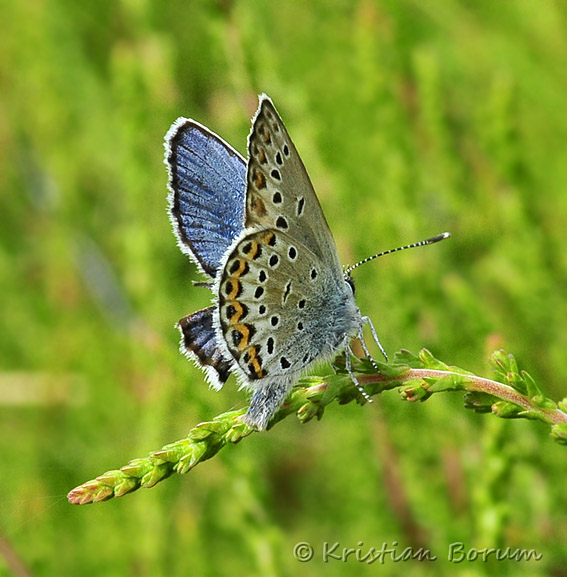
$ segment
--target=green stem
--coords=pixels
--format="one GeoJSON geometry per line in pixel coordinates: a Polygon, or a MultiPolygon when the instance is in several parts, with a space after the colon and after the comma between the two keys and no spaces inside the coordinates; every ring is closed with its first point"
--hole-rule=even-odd
{"type": "MultiPolygon", "coordinates": [[[[450,376],[457,376],[466,380],[466,386],[456,387],[452,390],[465,390],[469,392],[481,392],[516,405],[528,411],[536,413],[546,422],[553,424],[567,423],[567,413],[557,408],[543,408],[538,406],[525,396],[519,393],[510,386],[493,380],[464,373],[449,371],[425,369],[411,369],[401,378],[385,378],[381,375],[363,376],[358,379],[360,383],[365,385],[374,384],[390,384],[397,382],[398,386],[402,386],[408,381],[421,381],[425,382],[430,379],[438,380],[450,376]]],[[[404,395],[404,400],[413,401],[422,400],[411,396],[409,388],[404,395]]],[[[421,385],[424,389],[428,389],[427,385],[421,385]]]]}
{"type": "MultiPolygon", "coordinates": [[[[370,396],[399,387],[402,399],[410,401],[424,401],[437,392],[465,391],[465,406],[481,413],[491,412],[499,417],[537,419],[551,426],[551,435],[557,442],[567,445],[567,400],[557,404],[543,395],[533,380],[527,373],[519,371],[514,358],[500,350],[492,355],[491,364],[496,374],[503,382],[480,377],[440,362],[424,349],[417,357],[406,351],[398,352],[391,364],[377,363],[381,372],[377,375],[371,362],[357,360],[354,366],[357,378],[370,396]]],[[[120,469],[110,471],[73,489],[67,496],[71,504],[87,504],[122,496],[143,487],[149,488],[175,473],[185,474],[198,464],[216,455],[225,445],[238,442],[256,431],[243,422],[242,417],[247,412],[243,409],[222,414],[210,421],[201,423],[192,429],[186,438],[167,445],[145,458],[134,459],[120,469]]],[[[270,423],[270,428],[294,412],[302,423],[322,416],[326,406],[333,402],[345,404],[355,400],[361,404],[367,402],[345,371],[326,377],[302,378],[270,423]]]]}

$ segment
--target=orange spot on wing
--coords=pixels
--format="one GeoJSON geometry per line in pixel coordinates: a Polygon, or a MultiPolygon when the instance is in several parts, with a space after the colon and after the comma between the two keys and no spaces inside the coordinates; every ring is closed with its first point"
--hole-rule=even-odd
{"type": "Polygon", "coordinates": [[[248,367],[252,369],[254,373],[257,378],[261,378],[265,376],[265,373],[262,367],[261,362],[257,355],[259,349],[255,346],[250,346],[247,351],[248,361],[247,360],[248,367]]]}
{"type": "Polygon", "coordinates": [[[240,352],[242,352],[248,347],[250,335],[250,330],[246,324],[240,324],[235,326],[235,330],[239,332],[242,337],[237,347],[240,352]]]}
{"type": "Polygon", "coordinates": [[[249,364],[250,366],[251,364],[255,374],[258,378],[262,378],[264,376],[264,372],[258,360],[259,359],[253,359],[249,364]]]}
{"type": "Polygon", "coordinates": [[[240,319],[243,315],[244,313],[244,309],[240,302],[236,301],[232,301],[231,304],[232,306],[235,310],[235,312],[229,320],[230,325],[234,325],[237,324],[240,319]]]}
{"type": "Polygon", "coordinates": [[[250,204],[250,210],[256,214],[260,217],[265,216],[267,212],[265,206],[264,202],[258,196],[254,195],[251,199],[250,204]]]}
{"type": "Polygon", "coordinates": [[[259,133],[261,138],[263,142],[267,144],[271,144],[271,136],[269,131],[265,125],[261,125],[259,129],[259,133]]]}
{"type": "Polygon", "coordinates": [[[242,276],[247,270],[248,266],[245,260],[241,259],[237,260],[238,266],[237,270],[231,271],[231,275],[234,277],[238,278],[242,276]]]}
{"type": "Polygon", "coordinates": [[[241,289],[240,283],[236,280],[232,280],[225,286],[230,286],[230,292],[226,293],[227,298],[231,301],[236,299],[238,296],[241,289]]]}
{"type": "Polygon", "coordinates": [[[262,236],[262,242],[267,245],[272,245],[275,235],[273,232],[270,231],[268,232],[262,236]]]}
{"type": "Polygon", "coordinates": [[[258,249],[259,249],[257,241],[252,240],[249,244],[250,244],[250,248],[249,249],[245,254],[250,260],[254,260],[254,259],[258,253],[258,249]]]}
{"type": "Polygon", "coordinates": [[[254,171],[253,178],[253,182],[256,187],[258,190],[262,189],[266,187],[266,181],[264,173],[261,170],[257,169],[254,171]]]}

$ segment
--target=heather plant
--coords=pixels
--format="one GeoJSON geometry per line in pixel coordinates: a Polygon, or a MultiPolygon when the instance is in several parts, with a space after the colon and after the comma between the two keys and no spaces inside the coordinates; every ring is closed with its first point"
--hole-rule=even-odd
{"type": "Polygon", "coordinates": [[[365,551],[372,547],[431,551],[438,560],[378,561],[370,568],[387,577],[397,575],[562,575],[567,564],[565,424],[567,317],[565,110],[567,41],[565,4],[560,1],[342,0],[302,2],[167,0],[100,2],[5,0],[0,1],[0,270],[2,305],[0,344],[0,575],[68,576],[181,575],[352,575],[364,562],[321,558],[322,545],[365,551]],[[177,320],[210,304],[210,292],[191,283],[203,279],[176,247],[166,209],[165,133],[177,116],[191,117],[215,131],[245,156],[251,117],[261,91],[273,97],[306,166],[345,264],[447,230],[453,238],[431,249],[386,257],[354,271],[357,305],[371,319],[392,362],[380,364],[380,374],[360,360],[354,368],[373,402],[362,404],[339,359],[300,381],[267,432],[253,434],[239,421],[248,400],[230,378],[220,393],[209,390],[200,373],[178,352],[177,320]],[[541,560],[449,562],[446,552],[456,542],[470,549],[537,550],[541,560]],[[89,507],[72,507],[66,499],[87,503],[129,493],[168,478],[151,489],[89,507]],[[311,561],[299,561],[294,552],[299,543],[311,543],[317,553],[311,561]]]}

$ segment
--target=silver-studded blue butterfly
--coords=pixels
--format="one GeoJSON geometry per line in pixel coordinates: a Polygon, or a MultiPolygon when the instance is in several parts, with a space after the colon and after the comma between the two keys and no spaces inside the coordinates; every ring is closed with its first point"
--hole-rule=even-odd
{"type": "MultiPolygon", "coordinates": [[[[191,257],[207,277],[214,296],[212,306],[182,318],[178,324],[182,337],[181,349],[204,370],[212,387],[220,390],[231,372],[235,374],[241,386],[252,391],[252,399],[244,421],[261,430],[265,429],[299,377],[314,363],[331,359],[343,349],[346,353],[346,367],[353,381],[367,398],[351,369],[350,340],[358,336],[368,358],[374,363],[363,338],[363,326],[368,323],[374,339],[385,355],[369,318],[362,316],[355,303],[353,285],[349,272],[343,272],[334,240],[303,163],[272,101],[265,95],[261,95],[248,140],[248,163],[222,139],[195,121],[181,118],[173,124],[166,137],[166,162],[169,172],[169,211],[180,249],[191,257]]],[[[435,242],[446,236],[440,235],[412,246],[435,242]]]]}

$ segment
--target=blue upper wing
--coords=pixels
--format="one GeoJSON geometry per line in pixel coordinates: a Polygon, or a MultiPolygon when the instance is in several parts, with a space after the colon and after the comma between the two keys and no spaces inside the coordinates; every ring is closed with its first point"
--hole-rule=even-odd
{"type": "Polygon", "coordinates": [[[204,273],[214,278],[223,256],[229,247],[244,227],[246,180],[246,163],[243,157],[221,138],[193,120],[179,118],[172,126],[166,136],[166,151],[165,160],[169,173],[169,213],[181,249],[195,261],[204,273]]]}

